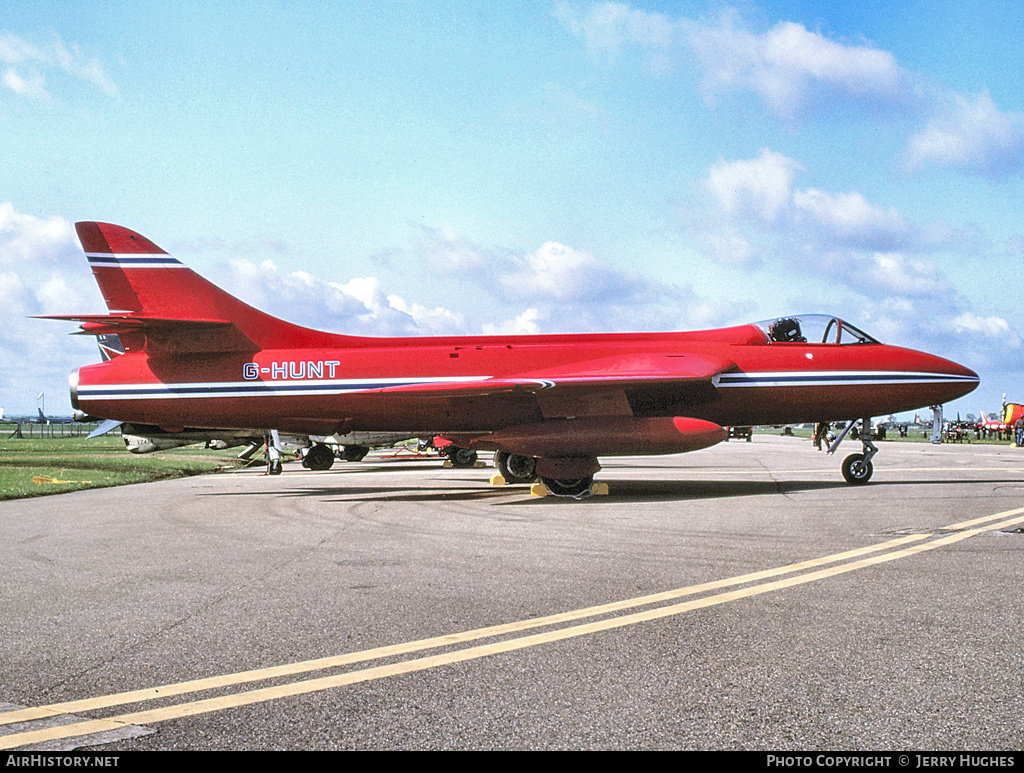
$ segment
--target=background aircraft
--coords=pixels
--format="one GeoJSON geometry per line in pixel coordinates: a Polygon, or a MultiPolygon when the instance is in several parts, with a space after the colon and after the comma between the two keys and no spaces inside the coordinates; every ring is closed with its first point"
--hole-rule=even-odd
{"type": "MultiPolygon", "coordinates": [[[[206,281],[141,235],[119,226],[85,221],[75,226],[110,313],[48,317],[81,322],[85,334],[118,334],[125,353],[72,374],[72,405],[92,415],[181,433],[187,427],[236,430],[256,427],[274,432],[324,436],[354,432],[395,432],[442,437],[461,449],[494,451],[530,464],[552,493],[578,497],[589,490],[600,456],[677,453],[705,448],[727,438],[725,427],[848,421],[905,411],[954,399],[977,388],[978,375],[961,365],[921,352],[884,345],[841,319],[825,316],[790,317],[717,330],[665,333],[419,338],[365,338],[310,330],[257,311],[206,281]]],[[[854,484],[869,480],[876,450],[864,431],[862,452],[844,460],[843,475],[854,484]]]]}
{"type": "Polygon", "coordinates": [[[1003,408],[1003,423],[1011,428],[1016,421],[1024,415],[1024,405],[1012,403],[1006,403],[1003,408]]]}
{"type": "Polygon", "coordinates": [[[1009,425],[1002,421],[990,418],[990,416],[983,411],[980,413],[977,421],[978,427],[983,433],[995,433],[1000,434],[1010,429],[1009,425]]]}

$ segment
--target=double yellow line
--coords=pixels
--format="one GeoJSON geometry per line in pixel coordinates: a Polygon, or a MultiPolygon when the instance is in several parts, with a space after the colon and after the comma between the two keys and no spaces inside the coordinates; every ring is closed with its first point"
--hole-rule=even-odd
{"type": "Polygon", "coordinates": [[[655,620],[819,580],[944,547],[985,532],[1006,528],[1024,521],[1024,507],[942,527],[938,535],[921,533],[790,565],[574,611],[330,657],[108,695],[0,713],[0,726],[145,702],[276,679],[400,656],[543,628],[551,630],[335,674],[235,692],[97,719],[80,721],[49,728],[0,735],[0,750],[66,738],[71,738],[228,709],[438,667],[655,620]],[[664,605],[626,614],[618,613],[659,604],[664,605]],[[692,596],[701,596],[687,601],[665,604],[692,596]]]}

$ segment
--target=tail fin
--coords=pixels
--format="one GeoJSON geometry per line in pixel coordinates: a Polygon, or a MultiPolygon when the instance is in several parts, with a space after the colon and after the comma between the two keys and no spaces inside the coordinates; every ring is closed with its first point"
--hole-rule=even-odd
{"type": "Polygon", "coordinates": [[[109,311],[108,315],[50,316],[46,318],[83,321],[82,332],[97,335],[118,333],[126,351],[135,351],[144,347],[153,355],[206,352],[252,352],[264,348],[308,346],[344,346],[347,337],[307,329],[278,319],[255,309],[210,283],[141,235],[120,226],[95,222],[76,223],[79,238],[109,311]]]}

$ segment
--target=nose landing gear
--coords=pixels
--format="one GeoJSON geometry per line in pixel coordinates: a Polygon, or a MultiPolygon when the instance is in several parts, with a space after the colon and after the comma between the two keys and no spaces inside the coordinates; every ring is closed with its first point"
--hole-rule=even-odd
{"type": "MultiPolygon", "coordinates": [[[[851,454],[842,462],[842,474],[846,481],[852,485],[863,485],[869,481],[873,472],[872,460],[878,450],[871,440],[872,435],[871,418],[861,419],[861,426],[860,439],[862,443],[863,452],[851,454]]],[[[842,441],[855,425],[856,421],[850,421],[837,438],[829,445],[827,453],[831,454],[835,452],[842,441]]]]}

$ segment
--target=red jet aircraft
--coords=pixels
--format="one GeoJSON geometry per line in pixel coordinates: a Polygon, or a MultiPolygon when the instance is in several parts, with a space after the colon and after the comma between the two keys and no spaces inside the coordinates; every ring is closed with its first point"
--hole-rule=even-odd
{"type": "MultiPolygon", "coordinates": [[[[90,415],[172,433],[194,428],[249,429],[318,435],[370,431],[442,436],[461,448],[492,451],[507,480],[541,479],[553,494],[577,496],[588,493],[601,456],[678,453],[709,447],[727,438],[727,427],[863,420],[949,401],[975,390],[979,377],[966,367],[926,353],[884,345],[839,318],[814,315],[698,332],[519,336],[400,338],[355,337],[303,328],[258,311],[216,287],[140,235],[117,225],[84,221],[75,227],[110,313],[49,318],[82,322],[82,333],[118,334],[125,354],[78,370],[70,378],[73,407],[90,415]]],[[[865,453],[848,456],[842,471],[851,484],[867,482],[872,472],[870,432],[861,432],[865,453]]]]}

